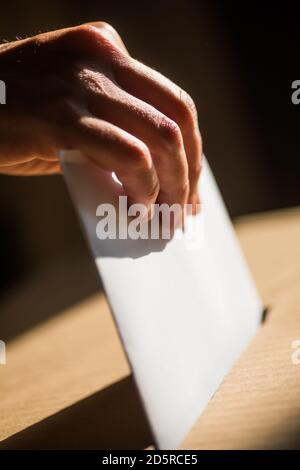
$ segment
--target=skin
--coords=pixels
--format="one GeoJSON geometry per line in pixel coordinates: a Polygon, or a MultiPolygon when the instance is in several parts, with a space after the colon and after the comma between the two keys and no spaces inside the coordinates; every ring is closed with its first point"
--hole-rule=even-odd
{"type": "Polygon", "coordinates": [[[26,39],[0,45],[0,63],[1,79],[6,82],[7,104],[0,106],[0,173],[14,175],[40,175],[60,173],[58,150],[76,148],[107,172],[115,172],[130,200],[144,204],[148,207],[154,203],[193,203],[195,212],[199,202],[196,190],[201,168],[202,149],[195,106],[189,95],[162,75],[134,59],[130,56],[118,34],[110,25],[100,22],[45,33],[26,39]]]}

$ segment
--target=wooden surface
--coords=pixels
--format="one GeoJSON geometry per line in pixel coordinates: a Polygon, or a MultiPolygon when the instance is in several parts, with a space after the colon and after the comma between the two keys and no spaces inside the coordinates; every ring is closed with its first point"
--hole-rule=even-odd
{"type": "MultiPolygon", "coordinates": [[[[151,445],[151,438],[137,394],[112,320],[105,299],[99,294],[44,321],[12,339],[7,347],[7,365],[0,368],[0,449],[17,448],[69,448],[141,448],[151,445]]],[[[237,231],[264,302],[270,309],[267,319],[254,340],[217,392],[183,443],[185,449],[223,448],[300,448],[300,367],[291,363],[291,342],[300,337],[300,209],[294,209],[271,214],[248,217],[237,222],[237,231]]]]}
{"type": "Polygon", "coordinates": [[[107,305],[103,297],[96,296],[64,312],[9,343],[7,350],[7,365],[0,367],[0,449],[32,448],[37,449],[55,449],[142,448],[151,444],[151,439],[133,382],[107,305]]]}
{"type": "Polygon", "coordinates": [[[238,224],[238,233],[265,305],[269,307],[269,315],[252,343],[220,387],[186,439],[182,447],[186,449],[276,449],[293,448],[300,449],[300,365],[293,365],[291,358],[293,350],[290,344],[296,339],[300,339],[300,210],[291,210],[276,214],[263,215],[246,219],[238,224]]]}

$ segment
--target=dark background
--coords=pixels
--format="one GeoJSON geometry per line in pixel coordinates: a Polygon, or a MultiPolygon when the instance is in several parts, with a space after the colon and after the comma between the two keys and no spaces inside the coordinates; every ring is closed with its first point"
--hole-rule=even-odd
{"type": "MultiPolygon", "coordinates": [[[[297,3],[249,2],[178,0],[166,1],[96,1],[86,0],[16,1],[12,0],[1,4],[0,25],[0,40],[11,40],[40,32],[90,21],[101,20],[111,23],[119,32],[132,55],[165,74],[188,91],[196,102],[205,151],[232,216],[293,206],[300,203],[299,123],[300,108],[291,103],[291,82],[299,78],[299,19],[300,7],[297,3]]],[[[0,176],[0,208],[1,220],[0,243],[0,314],[0,337],[6,339],[22,331],[33,321],[38,321],[95,291],[99,283],[62,178],[58,176],[34,178],[0,176]],[[19,312],[17,318],[13,317],[13,312],[19,312]]]]}

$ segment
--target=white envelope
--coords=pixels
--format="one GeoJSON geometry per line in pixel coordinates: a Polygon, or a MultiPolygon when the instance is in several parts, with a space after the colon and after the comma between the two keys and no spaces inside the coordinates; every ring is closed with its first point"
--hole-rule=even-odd
{"type": "Polygon", "coordinates": [[[100,203],[113,202],[116,206],[119,185],[87,159],[74,151],[67,151],[60,154],[65,177],[73,200],[77,208],[97,265],[116,324],[138,388],[157,448],[162,449],[173,449],[179,445],[203,410],[229,370],[252,338],[261,322],[262,306],[242,255],[230,221],[207,163],[205,162],[200,184],[200,190],[203,207],[201,213],[195,217],[191,216],[189,222],[193,225],[192,238],[188,228],[183,235],[163,244],[160,240],[98,240],[96,230],[99,219],[95,212],[100,203]]]}

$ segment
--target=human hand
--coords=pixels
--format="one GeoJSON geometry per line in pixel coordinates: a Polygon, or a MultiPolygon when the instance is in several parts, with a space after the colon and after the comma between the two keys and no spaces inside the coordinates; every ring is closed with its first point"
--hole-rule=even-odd
{"type": "Polygon", "coordinates": [[[0,78],[6,83],[7,95],[7,104],[0,106],[0,173],[16,175],[29,175],[60,173],[58,150],[73,148],[80,151],[107,172],[115,172],[130,200],[144,204],[148,207],[157,201],[161,203],[189,203],[198,204],[197,185],[201,167],[202,150],[195,106],[189,95],[162,75],[132,58],[114,29],[105,23],[100,22],[41,34],[27,39],[0,45],[0,78]]]}

